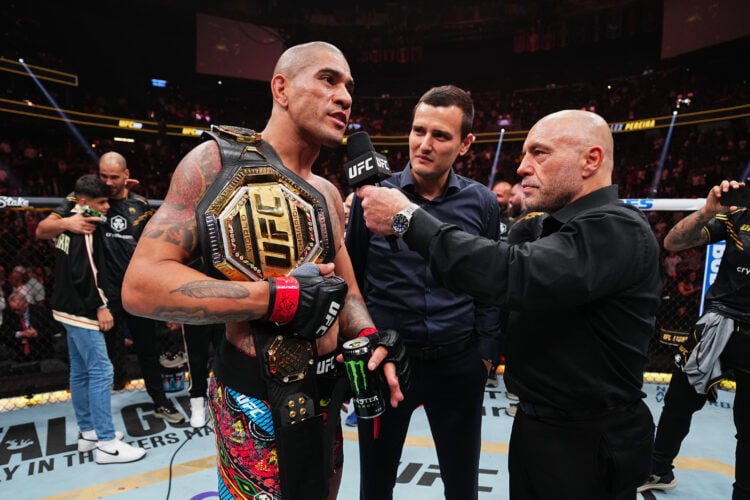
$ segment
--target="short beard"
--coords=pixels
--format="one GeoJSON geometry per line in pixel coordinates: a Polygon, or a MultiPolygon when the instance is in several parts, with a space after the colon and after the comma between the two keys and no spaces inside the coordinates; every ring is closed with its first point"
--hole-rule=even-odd
{"type": "Polygon", "coordinates": [[[550,214],[556,212],[570,203],[572,198],[572,194],[565,192],[556,193],[556,194],[553,198],[537,203],[527,198],[526,201],[526,211],[543,212],[550,214]]]}

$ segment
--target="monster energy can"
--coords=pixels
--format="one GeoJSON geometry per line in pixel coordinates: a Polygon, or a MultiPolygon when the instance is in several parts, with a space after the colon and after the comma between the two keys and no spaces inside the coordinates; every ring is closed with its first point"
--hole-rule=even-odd
{"type": "Polygon", "coordinates": [[[365,337],[361,337],[347,341],[343,345],[343,355],[347,376],[354,395],[352,399],[356,413],[359,418],[368,419],[374,418],[385,412],[385,401],[382,388],[382,379],[379,372],[369,371],[367,367],[372,351],[369,339],[365,337]]]}

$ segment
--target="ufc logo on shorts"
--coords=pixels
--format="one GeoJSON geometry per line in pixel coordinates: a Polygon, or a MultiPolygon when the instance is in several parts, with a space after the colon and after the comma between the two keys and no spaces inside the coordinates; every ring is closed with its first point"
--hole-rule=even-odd
{"type": "Polygon", "coordinates": [[[335,361],[335,358],[331,357],[320,361],[317,364],[316,371],[318,375],[322,375],[327,373],[333,369],[335,361]]]}

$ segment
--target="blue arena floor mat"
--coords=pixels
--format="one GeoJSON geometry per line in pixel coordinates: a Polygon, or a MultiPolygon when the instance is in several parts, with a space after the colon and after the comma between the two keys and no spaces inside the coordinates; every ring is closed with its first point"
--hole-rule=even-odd
{"type": "MultiPolygon", "coordinates": [[[[129,464],[100,465],[94,464],[92,452],[80,453],[76,450],[77,427],[70,402],[53,403],[0,413],[0,490],[3,498],[24,499],[88,499],[113,497],[119,500],[167,499],[196,500],[218,498],[213,433],[210,427],[194,430],[187,423],[171,424],[153,416],[147,393],[141,390],[114,393],[112,401],[116,428],[125,432],[125,440],[147,449],[145,459],[129,464]]],[[[639,498],[668,500],[730,498],[734,474],[735,431],[732,418],[733,392],[720,391],[718,403],[708,404],[695,416],[690,434],[684,443],[676,464],[677,488],[669,492],[643,493],[639,498]]],[[[500,387],[485,392],[482,454],[480,462],[480,499],[508,499],[507,457],[509,436],[513,419],[505,414],[505,408],[510,404],[501,382],[500,387]]],[[[394,499],[441,500],[443,495],[436,455],[424,411],[417,410],[412,421],[402,458],[394,499]]],[[[345,427],[345,467],[339,500],[358,499],[358,457],[356,429],[345,427]]],[[[666,384],[646,384],[647,402],[657,420],[660,413],[666,384]]],[[[186,392],[171,396],[178,407],[187,417],[189,413],[189,398],[186,392]]]]}

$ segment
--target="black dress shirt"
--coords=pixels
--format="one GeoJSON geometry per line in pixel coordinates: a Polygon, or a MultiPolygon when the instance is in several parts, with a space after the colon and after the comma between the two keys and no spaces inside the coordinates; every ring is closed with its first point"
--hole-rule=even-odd
{"type": "Polygon", "coordinates": [[[661,288],[658,244],[643,214],[618,200],[616,186],[609,186],[590,193],[544,219],[542,237],[535,241],[514,246],[477,238],[440,221],[418,209],[403,240],[427,259],[436,279],[450,288],[467,292],[481,300],[511,309],[508,365],[505,374],[507,386],[523,401],[574,413],[583,410],[596,411],[631,404],[644,396],[641,390],[649,340],[654,335],[655,319],[661,288]]]}

